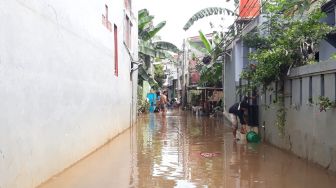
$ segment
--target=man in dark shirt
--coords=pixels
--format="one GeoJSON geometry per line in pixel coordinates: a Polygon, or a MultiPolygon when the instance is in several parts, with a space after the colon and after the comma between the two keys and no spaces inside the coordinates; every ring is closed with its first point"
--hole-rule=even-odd
{"type": "Polygon", "coordinates": [[[237,118],[238,116],[241,125],[242,125],[241,129],[241,133],[245,134],[247,129],[247,123],[244,117],[244,113],[249,111],[248,110],[249,105],[248,102],[248,97],[244,96],[242,101],[238,103],[236,103],[228,109],[231,117],[233,132],[234,139],[237,139],[236,135],[238,128],[238,123],[237,118]]]}

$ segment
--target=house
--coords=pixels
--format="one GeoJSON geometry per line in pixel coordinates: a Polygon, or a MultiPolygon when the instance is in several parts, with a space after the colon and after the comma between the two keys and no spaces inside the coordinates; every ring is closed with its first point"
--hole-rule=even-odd
{"type": "Polygon", "coordinates": [[[89,1],[48,0],[18,1],[5,0],[0,3],[0,17],[2,25],[0,31],[1,40],[0,47],[0,94],[1,98],[0,113],[0,187],[35,187],[83,158],[129,127],[135,120],[137,74],[131,69],[137,65],[131,63],[137,61],[137,26],[137,14],[130,0],[108,1],[101,0],[89,1]]]}
{"type": "Polygon", "coordinates": [[[173,56],[174,61],[171,61],[169,60],[165,62],[165,69],[166,81],[165,86],[167,87],[168,97],[169,100],[175,99],[180,97],[181,95],[180,90],[181,92],[180,85],[178,80],[179,68],[180,67],[179,64],[181,63],[180,58],[180,54],[179,56],[178,54],[173,56]]]}
{"type": "MultiPolygon", "coordinates": [[[[188,71],[188,87],[197,86],[200,80],[200,72],[196,70],[198,69],[196,68],[198,64],[199,63],[200,63],[202,59],[202,58],[206,55],[201,52],[197,50],[193,47],[190,44],[190,42],[200,46],[203,46],[203,44],[199,36],[188,37],[187,40],[188,42],[186,46],[187,46],[187,50],[186,50],[188,53],[187,57],[188,71]]],[[[212,36],[212,33],[208,34],[204,35],[210,40],[212,36]]]]}

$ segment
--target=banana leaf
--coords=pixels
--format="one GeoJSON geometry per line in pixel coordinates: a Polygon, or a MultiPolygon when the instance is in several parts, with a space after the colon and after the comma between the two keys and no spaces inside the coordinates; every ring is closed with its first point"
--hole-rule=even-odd
{"type": "Polygon", "coordinates": [[[161,41],[157,41],[159,42],[154,42],[153,45],[156,49],[164,50],[169,51],[176,53],[179,53],[180,51],[175,45],[169,42],[161,41]]]}
{"type": "Polygon", "coordinates": [[[209,54],[210,53],[212,52],[212,48],[210,42],[205,36],[202,31],[199,31],[200,38],[205,47],[209,54]]]}
{"type": "Polygon", "coordinates": [[[139,17],[138,20],[138,30],[141,31],[148,25],[150,24],[148,23],[151,23],[154,18],[154,16],[145,16],[143,17],[139,17]]]}
{"type": "Polygon", "coordinates": [[[213,15],[217,15],[221,14],[231,16],[235,16],[236,14],[232,11],[228,9],[219,7],[208,7],[210,8],[206,8],[199,11],[190,18],[183,28],[185,31],[189,29],[194,23],[195,22],[202,18],[207,17],[213,15]]]}

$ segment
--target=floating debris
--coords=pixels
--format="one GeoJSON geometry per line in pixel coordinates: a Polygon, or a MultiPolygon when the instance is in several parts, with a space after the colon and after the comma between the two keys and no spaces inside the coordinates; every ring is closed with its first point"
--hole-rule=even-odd
{"type": "Polygon", "coordinates": [[[219,152],[210,152],[212,153],[206,152],[202,152],[199,154],[203,157],[207,158],[219,156],[221,153],[219,152]]]}

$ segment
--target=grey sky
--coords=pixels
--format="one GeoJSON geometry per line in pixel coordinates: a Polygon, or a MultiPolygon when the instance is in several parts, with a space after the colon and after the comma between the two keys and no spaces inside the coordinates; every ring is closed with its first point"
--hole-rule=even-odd
{"type": "Polygon", "coordinates": [[[149,10],[150,14],[155,16],[154,21],[156,23],[163,21],[167,21],[166,25],[158,34],[163,38],[161,39],[173,43],[179,47],[182,45],[183,38],[194,36],[198,36],[198,31],[201,30],[205,33],[208,33],[212,31],[209,22],[211,21],[216,26],[216,30],[221,29],[217,26],[222,25],[226,27],[233,22],[233,18],[231,17],[220,15],[222,16],[212,16],[208,18],[203,19],[194,23],[194,24],[186,33],[183,29],[183,27],[188,20],[193,14],[202,9],[208,7],[224,7],[229,9],[234,10],[233,1],[227,2],[224,0],[137,0],[137,7],[139,10],[145,8],[149,10]],[[224,21],[220,19],[224,17],[224,21]]]}

